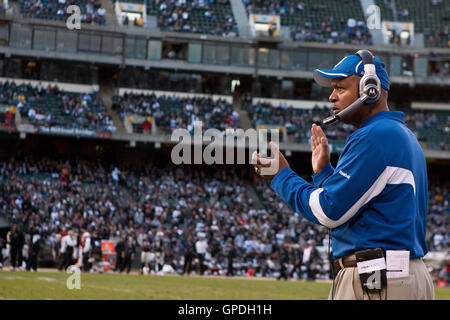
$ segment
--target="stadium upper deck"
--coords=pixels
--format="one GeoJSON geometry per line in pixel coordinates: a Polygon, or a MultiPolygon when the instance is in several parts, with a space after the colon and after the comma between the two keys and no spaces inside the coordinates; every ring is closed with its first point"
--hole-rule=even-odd
{"type": "MultiPolygon", "coordinates": [[[[52,0],[48,1],[32,0],[18,0],[18,9],[23,17],[62,21],[66,21],[70,14],[66,12],[69,5],[77,5],[80,9],[82,23],[101,25],[132,25],[147,28],[159,28],[166,31],[189,33],[196,33],[229,37],[239,36],[239,29],[248,27],[249,14],[263,14],[281,17],[281,25],[286,33],[284,38],[296,41],[360,44],[380,44],[373,41],[373,32],[367,28],[365,14],[367,10],[361,0],[346,0],[342,1],[330,0],[315,1],[311,0],[286,0],[281,1],[263,0],[244,0],[237,5],[236,1],[222,0],[116,0],[110,1],[121,9],[114,9],[110,2],[105,8],[99,0],[52,0]],[[244,10],[245,17],[239,27],[237,19],[242,19],[242,13],[238,10],[244,10]],[[130,9],[123,6],[127,4],[136,5],[130,9]]],[[[413,23],[415,34],[423,34],[423,43],[430,47],[449,47],[449,33],[448,20],[450,5],[449,0],[391,0],[377,0],[372,3],[379,7],[380,21],[413,23]]],[[[400,43],[400,34],[392,33],[391,43],[400,43]]],[[[403,28],[411,32],[409,25],[403,28]]]]}
{"type": "MultiPolygon", "coordinates": [[[[113,95],[123,97],[123,92],[130,89],[155,90],[227,96],[230,105],[239,100],[238,95],[251,94],[255,99],[254,104],[241,106],[240,110],[227,107],[224,116],[216,122],[216,126],[233,127],[230,123],[236,124],[237,115],[247,117],[249,126],[270,125],[285,126],[288,132],[289,143],[306,143],[308,138],[304,123],[312,118],[303,110],[315,100],[324,105],[329,93],[313,84],[311,71],[315,68],[329,68],[344,56],[361,48],[361,39],[345,44],[343,40],[332,46],[328,43],[296,41],[289,37],[263,37],[247,38],[241,34],[242,22],[236,3],[241,3],[246,23],[250,12],[275,13],[280,15],[284,31],[295,25],[294,21],[305,20],[316,30],[323,28],[324,42],[335,31],[339,34],[348,32],[349,25],[365,25],[362,6],[359,1],[342,1],[342,7],[336,8],[336,1],[326,1],[316,4],[311,1],[284,1],[273,3],[269,1],[140,1],[149,22],[154,18],[155,25],[145,23],[141,27],[120,25],[112,1],[93,2],[53,1],[33,4],[34,0],[12,3],[11,10],[0,13],[0,76],[17,79],[74,83],[97,86],[98,94],[105,102],[106,109],[93,112],[95,122],[108,132],[115,127],[119,128],[112,136],[121,140],[152,141],[153,135],[130,134],[149,130],[142,127],[143,119],[152,118],[151,130],[166,128],[166,134],[179,124],[190,126],[191,119],[178,116],[182,109],[170,111],[161,125],[152,112],[130,112],[126,117],[110,110],[113,95]],[[82,20],[81,30],[68,30],[64,21],[49,17],[56,11],[63,10],[70,4],[86,5],[86,14],[82,9],[82,16],[92,13],[104,16],[104,24],[98,25],[82,20]],[[205,28],[214,28],[231,17],[237,37],[223,37],[216,33],[204,34],[185,29],[178,32],[173,28],[177,21],[192,25],[205,23],[205,28]],[[292,101],[299,115],[296,122],[286,121],[293,113],[271,117],[281,103],[289,106],[292,101]],[[267,105],[275,108],[262,116],[255,115],[261,98],[268,99],[267,105]],[[40,12],[45,15],[29,14],[23,11],[26,6],[40,12]],[[131,131],[124,131],[130,115],[133,119],[131,131]],[[24,19],[14,14],[22,11],[24,19]],[[201,15],[193,14],[200,9],[201,15]],[[223,9],[220,15],[217,6],[223,9]]],[[[449,107],[437,105],[447,102],[450,83],[450,49],[388,44],[367,47],[385,62],[389,73],[393,90],[390,94],[391,106],[409,108],[415,103],[426,103],[427,107],[417,106],[417,110],[449,107]]],[[[441,150],[448,150],[448,142],[438,136],[448,129],[448,119],[439,117],[438,127],[420,127],[414,128],[426,147],[441,150]]],[[[17,100],[11,105],[1,107],[0,118],[5,129],[11,128],[23,118],[26,122],[29,114],[15,114],[10,107],[17,107],[17,100]]],[[[51,97],[45,97],[39,111],[55,109],[55,120],[63,127],[77,123],[49,103],[51,97]]],[[[375,3],[380,6],[382,18],[395,21],[398,14],[381,0],[375,3]]],[[[433,4],[447,11],[448,1],[439,2],[433,4]]],[[[439,25],[445,14],[440,14],[433,26],[439,25]]],[[[46,125],[32,120],[29,122],[40,128],[46,125]]],[[[339,129],[332,133],[336,138],[345,131],[339,129]]],[[[85,123],[79,129],[85,129],[93,124],[85,123]]],[[[307,151],[307,144],[298,150],[307,151]]],[[[131,2],[116,2],[124,5],[131,2]]],[[[81,92],[77,90],[65,90],[71,92],[81,92]]]]}

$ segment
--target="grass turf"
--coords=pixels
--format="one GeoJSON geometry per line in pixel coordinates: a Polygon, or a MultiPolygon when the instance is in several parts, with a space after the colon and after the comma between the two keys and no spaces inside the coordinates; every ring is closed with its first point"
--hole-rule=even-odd
{"type": "MultiPolygon", "coordinates": [[[[36,273],[0,271],[0,299],[39,299],[86,300],[90,299],[99,300],[121,299],[172,300],[195,300],[199,299],[210,300],[222,299],[227,300],[238,300],[242,299],[257,300],[297,300],[326,299],[332,283],[293,281],[260,280],[228,278],[165,276],[143,276],[132,274],[128,275],[122,274],[81,274],[81,289],[69,290],[66,285],[67,280],[70,274],[53,272],[40,272],[36,273]]],[[[436,299],[450,299],[450,288],[436,288],[436,299]]]]}

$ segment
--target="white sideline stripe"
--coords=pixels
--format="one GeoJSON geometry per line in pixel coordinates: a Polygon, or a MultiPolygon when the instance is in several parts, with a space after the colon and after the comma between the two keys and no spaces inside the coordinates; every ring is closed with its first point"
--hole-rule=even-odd
{"type": "Polygon", "coordinates": [[[318,188],[310,194],[309,205],[314,215],[321,224],[329,228],[335,228],[343,224],[353,217],[360,208],[383,191],[387,184],[408,184],[412,185],[415,196],[416,191],[414,179],[412,172],[407,169],[387,166],[374,183],[358,201],[338,220],[333,220],[327,217],[320,204],[319,196],[322,191],[323,193],[323,188],[318,188]]]}

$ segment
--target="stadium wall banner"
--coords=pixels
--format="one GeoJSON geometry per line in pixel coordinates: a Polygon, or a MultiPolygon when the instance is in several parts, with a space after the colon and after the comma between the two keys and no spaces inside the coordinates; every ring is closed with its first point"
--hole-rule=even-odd
{"type": "Polygon", "coordinates": [[[97,131],[97,135],[98,137],[107,138],[112,138],[112,137],[111,133],[107,132],[97,131]]]}
{"type": "Polygon", "coordinates": [[[70,135],[79,136],[96,136],[106,138],[111,138],[111,134],[107,132],[102,132],[98,131],[98,132],[92,130],[84,129],[71,128],[55,127],[39,127],[39,133],[56,134],[70,135]]]}
{"type": "Polygon", "coordinates": [[[281,99],[269,98],[253,97],[253,104],[265,103],[269,103],[273,106],[281,106],[285,105],[297,109],[314,109],[315,107],[331,109],[332,103],[330,102],[315,100],[301,100],[281,99]]]}
{"type": "Polygon", "coordinates": [[[3,130],[11,131],[15,131],[17,130],[14,124],[10,124],[2,123],[0,128],[3,130]]]}
{"type": "Polygon", "coordinates": [[[19,124],[18,126],[18,130],[19,132],[32,133],[36,133],[38,130],[34,125],[30,124],[19,124]]]}
{"type": "Polygon", "coordinates": [[[97,84],[89,85],[60,82],[56,83],[52,81],[37,80],[17,78],[4,77],[0,77],[0,82],[14,82],[18,86],[25,84],[26,85],[30,84],[34,88],[40,84],[43,88],[47,88],[48,85],[52,86],[52,87],[56,85],[60,90],[70,92],[93,93],[99,91],[99,85],[97,84]]]}
{"type": "Polygon", "coordinates": [[[139,89],[122,87],[118,89],[119,93],[119,96],[123,96],[125,93],[132,94],[139,94],[150,95],[154,94],[156,97],[165,96],[173,96],[178,97],[183,99],[188,97],[191,98],[199,97],[210,98],[214,100],[222,99],[229,103],[233,104],[233,97],[229,95],[206,94],[198,93],[181,92],[171,91],[153,90],[139,89]]]}
{"type": "Polygon", "coordinates": [[[10,111],[11,106],[0,106],[0,113],[8,113],[6,112],[10,111]]]}

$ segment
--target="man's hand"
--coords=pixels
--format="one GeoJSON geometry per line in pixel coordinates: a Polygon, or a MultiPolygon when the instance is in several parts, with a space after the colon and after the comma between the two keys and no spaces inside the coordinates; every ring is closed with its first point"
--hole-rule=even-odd
{"type": "Polygon", "coordinates": [[[283,155],[279,150],[275,143],[271,142],[269,145],[274,156],[273,159],[262,158],[260,154],[255,151],[252,156],[252,164],[254,165],[255,171],[259,175],[270,182],[276,174],[286,167],[290,167],[287,161],[283,155]]]}
{"type": "Polygon", "coordinates": [[[312,157],[311,161],[313,170],[315,174],[317,173],[327,166],[330,162],[330,150],[327,139],[323,131],[320,126],[313,124],[311,130],[311,135],[312,157]]]}

